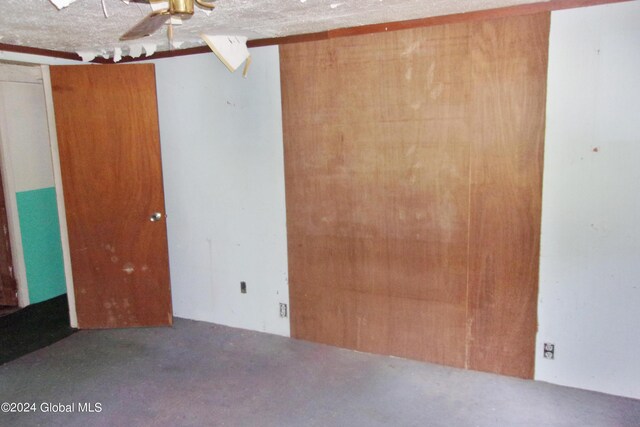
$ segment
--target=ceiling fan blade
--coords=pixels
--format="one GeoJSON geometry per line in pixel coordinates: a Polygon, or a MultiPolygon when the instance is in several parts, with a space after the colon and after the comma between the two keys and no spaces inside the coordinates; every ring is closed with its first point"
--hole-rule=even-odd
{"type": "Polygon", "coordinates": [[[168,10],[163,10],[161,11],[153,12],[120,37],[121,41],[141,38],[152,34],[160,28],[171,16],[168,10]]]}

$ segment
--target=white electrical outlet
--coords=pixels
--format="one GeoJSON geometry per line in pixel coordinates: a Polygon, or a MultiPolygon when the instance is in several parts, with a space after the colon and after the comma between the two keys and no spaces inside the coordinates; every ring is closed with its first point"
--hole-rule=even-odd
{"type": "Polygon", "coordinates": [[[555,344],[549,343],[544,343],[544,358],[553,360],[555,355],[555,344]]]}

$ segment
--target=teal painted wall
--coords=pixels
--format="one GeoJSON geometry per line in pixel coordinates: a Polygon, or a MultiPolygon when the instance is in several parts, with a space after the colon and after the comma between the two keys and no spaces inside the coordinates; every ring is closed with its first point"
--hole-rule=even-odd
{"type": "Polygon", "coordinates": [[[31,304],[47,300],[62,294],[66,293],[66,285],[62,252],[55,187],[20,192],[16,193],[20,226],[29,294],[29,299],[31,304]]]}

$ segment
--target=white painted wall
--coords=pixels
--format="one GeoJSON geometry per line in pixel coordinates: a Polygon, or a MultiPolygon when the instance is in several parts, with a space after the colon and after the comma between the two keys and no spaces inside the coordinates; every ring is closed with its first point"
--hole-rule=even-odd
{"type": "MultiPolygon", "coordinates": [[[[11,119],[5,120],[2,131],[4,142],[9,145],[10,159],[13,171],[14,190],[18,192],[50,187],[54,186],[47,117],[43,84],[41,79],[39,83],[32,83],[0,81],[0,102],[2,106],[2,114],[11,119]]],[[[0,64],[0,74],[3,67],[7,67],[0,64]]],[[[36,67],[39,73],[41,68],[36,67]]]]}
{"type": "Polygon", "coordinates": [[[289,336],[289,319],[279,317],[279,303],[288,303],[286,228],[278,47],[251,49],[253,59],[247,80],[238,72],[231,74],[213,53],[155,60],[163,162],[173,302],[175,316],[289,336]],[[240,281],[247,282],[247,294],[240,294],[240,281]]]}
{"type": "Polygon", "coordinates": [[[554,12],[551,21],[541,250],[539,308],[539,327],[535,379],[640,399],[640,1],[601,6],[554,12]],[[556,343],[556,357],[553,361],[542,358],[543,342],[556,343]]]}

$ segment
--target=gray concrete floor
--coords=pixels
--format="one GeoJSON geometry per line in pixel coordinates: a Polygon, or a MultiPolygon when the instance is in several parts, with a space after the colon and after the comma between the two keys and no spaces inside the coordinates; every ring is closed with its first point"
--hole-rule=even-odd
{"type": "Polygon", "coordinates": [[[36,425],[57,426],[197,426],[214,425],[241,426],[612,426],[640,426],[640,401],[542,383],[363,353],[199,322],[177,319],[173,328],[84,331],[0,367],[0,402],[36,403],[36,413],[0,413],[0,426],[36,425]],[[75,404],[74,413],[43,413],[48,404],[75,404]],[[80,402],[101,405],[101,413],[78,413],[80,402]]]}

